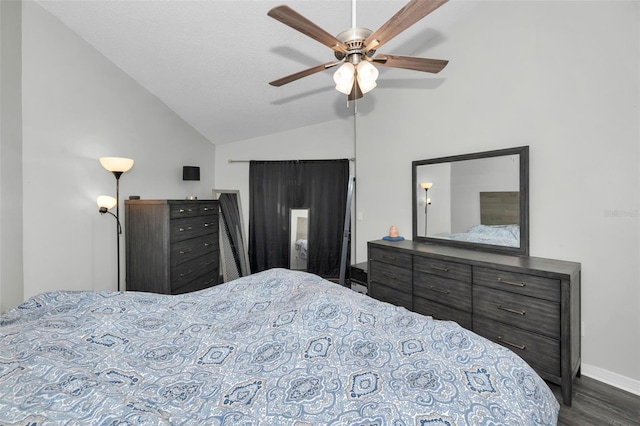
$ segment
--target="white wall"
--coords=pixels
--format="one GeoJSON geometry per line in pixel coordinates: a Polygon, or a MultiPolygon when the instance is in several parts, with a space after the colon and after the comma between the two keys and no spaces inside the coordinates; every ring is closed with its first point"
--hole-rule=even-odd
{"type": "MultiPolygon", "coordinates": [[[[120,178],[121,218],[124,226],[124,199],[133,194],[146,198],[183,198],[191,192],[189,184],[182,181],[182,165],[201,166],[201,180],[195,190],[199,198],[211,198],[210,188],[214,186],[213,164],[215,159],[215,147],[157,99],[47,12],[32,2],[23,2],[23,102],[24,232],[24,298],[49,290],[116,290],[116,229],[114,219],[108,215],[101,216],[97,211],[96,198],[100,194],[115,195],[115,178],[100,166],[98,158],[102,156],[120,156],[134,158],[134,168],[120,178]]],[[[121,241],[122,280],[124,284],[124,237],[121,241]]]]}
{"type": "MultiPolygon", "coordinates": [[[[411,229],[411,161],[523,145],[530,145],[531,255],[582,262],[582,314],[585,335],[582,340],[583,374],[595,372],[628,382],[628,388],[640,394],[640,280],[639,179],[640,161],[639,16],[639,2],[597,2],[479,1],[472,13],[446,28],[434,28],[442,34],[439,44],[415,55],[450,59],[450,63],[438,77],[445,80],[434,90],[402,89],[384,90],[384,78],[417,78],[411,71],[397,70],[381,75],[376,89],[364,98],[357,121],[358,179],[358,209],[365,219],[358,222],[358,261],[366,258],[366,241],[378,238],[391,221],[402,229],[411,229]],[[367,108],[365,102],[375,103],[375,108],[367,108]],[[394,172],[385,173],[391,163],[394,172]]],[[[437,12],[449,13],[458,6],[452,1],[437,12]]]]}
{"type": "Polygon", "coordinates": [[[22,260],[22,155],[21,58],[21,3],[16,1],[0,1],[0,8],[0,313],[22,302],[23,287],[22,260]]]}

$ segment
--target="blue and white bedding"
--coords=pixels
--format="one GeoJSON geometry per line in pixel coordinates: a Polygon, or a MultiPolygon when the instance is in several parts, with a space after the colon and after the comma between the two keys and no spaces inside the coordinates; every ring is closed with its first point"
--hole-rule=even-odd
{"type": "Polygon", "coordinates": [[[464,241],[487,244],[515,247],[520,247],[520,230],[518,225],[483,225],[481,224],[472,226],[464,233],[455,233],[447,235],[447,238],[464,241]]]}
{"type": "Polygon", "coordinates": [[[0,424],[41,425],[54,424],[81,425],[410,425],[555,425],[559,406],[551,391],[525,362],[508,350],[449,322],[439,321],[370,298],[308,273],[274,269],[194,293],[172,296],[144,293],[50,292],[32,298],[0,318],[0,424]]]}

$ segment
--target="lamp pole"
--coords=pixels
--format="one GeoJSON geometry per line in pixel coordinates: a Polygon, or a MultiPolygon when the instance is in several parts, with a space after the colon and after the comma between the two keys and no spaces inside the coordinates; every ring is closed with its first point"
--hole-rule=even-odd
{"type": "Polygon", "coordinates": [[[100,162],[102,166],[113,174],[116,180],[116,212],[115,216],[117,223],[117,232],[116,236],[117,252],[117,285],[118,291],[121,291],[120,284],[120,235],[122,232],[119,217],[119,206],[120,202],[119,191],[119,180],[122,174],[132,168],[134,163],[133,159],[117,157],[101,157],[100,162]]]}
{"type": "Polygon", "coordinates": [[[113,171],[116,181],[116,213],[115,215],[117,223],[116,229],[117,229],[116,237],[117,251],[117,287],[118,291],[121,291],[120,280],[121,273],[120,270],[120,235],[122,232],[119,219],[119,206],[120,202],[119,193],[119,179],[123,172],[121,171],[113,171]]]}
{"type": "Polygon", "coordinates": [[[428,193],[428,189],[430,188],[425,188],[425,227],[424,236],[427,237],[428,211],[428,210],[429,199],[427,195],[428,193]]]}

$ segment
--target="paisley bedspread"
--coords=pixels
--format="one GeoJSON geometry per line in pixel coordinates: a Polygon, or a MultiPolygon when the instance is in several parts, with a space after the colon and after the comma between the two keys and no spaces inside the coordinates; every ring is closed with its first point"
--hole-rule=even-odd
{"type": "Polygon", "coordinates": [[[308,273],[274,269],[194,293],[172,296],[145,293],[51,292],[36,296],[0,317],[0,424],[41,425],[362,425],[555,425],[559,406],[545,382],[514,353],[450,322],[439,321],[370,298],[308,273]]]}

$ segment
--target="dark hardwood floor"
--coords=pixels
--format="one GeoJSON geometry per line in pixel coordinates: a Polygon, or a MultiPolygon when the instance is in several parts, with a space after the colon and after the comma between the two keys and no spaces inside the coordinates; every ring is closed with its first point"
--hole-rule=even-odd
{"type": "MultiPolygon", "coordinates": [[[[575,379],[573,389],[572,406],[568,407],[560,403],[558,426],[597,426],[606,425],[629,426],[640,425],[640,396],[621,390],[588,377],[583,376],[575,379]]],[[[549,384],[558,401],[562,401],[560,386],[549,384]]]]}

